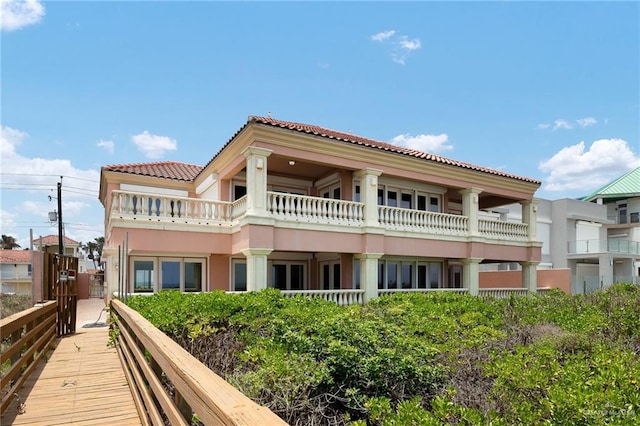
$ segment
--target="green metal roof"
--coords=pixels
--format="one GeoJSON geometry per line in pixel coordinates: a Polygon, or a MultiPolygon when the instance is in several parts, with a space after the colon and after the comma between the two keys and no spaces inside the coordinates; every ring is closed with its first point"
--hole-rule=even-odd
{"type": "Polygon", "coordinates": [[[589,196],[583,198],[584,201],[592,201],[598,198],[627,198],[640,196],[640,166],[628,172],[597,190],[589,196]]]}

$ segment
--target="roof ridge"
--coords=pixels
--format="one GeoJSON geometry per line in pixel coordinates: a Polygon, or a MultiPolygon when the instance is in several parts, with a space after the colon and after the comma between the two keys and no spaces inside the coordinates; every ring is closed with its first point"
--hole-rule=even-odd
{"type": "Polygon", "coordinates": [[[372,146],[381,149],[441,163],[474,170],[496,175],[534,183],[541,184],[539,180],[501,171],[487,167],[461,161],[420,150],[412,149],[377,140],[346,132],[333,130],[325,127],[276,119],[272,117],[254,116],[249,116],[246,124],[253,123],[264,124],[298,131],[338,140],[342,140],[353,143],[372,146]]]}
{"type": "MultiPolygon", "coordinates": [[[[629,170],[620,176],[600,187],[587,196],[583,197],[582,199],[587,201],[591,201],[596,196],[605,193],[609,189],[626,180],[631,175],[638,173],[638,178],[640,181],[640,166],[638,166],[629,170]]],[[[640,192],[640,187],[637,191],[640,192]]]]}

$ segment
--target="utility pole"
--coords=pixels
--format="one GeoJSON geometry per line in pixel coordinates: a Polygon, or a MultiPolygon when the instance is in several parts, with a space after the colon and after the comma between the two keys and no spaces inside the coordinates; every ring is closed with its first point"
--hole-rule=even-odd
{"type": "Polygon", "coordinates": [[[64,250],[63,243],[63,233],[62,210],[62,201],[61,197],[62,193],[62,176],[60,177],[61,181],[57,185],[57,196],[58,212],[57,216],[58,222],[58,243],[59,255],[62,256],[64,255],[63,248],[64,250]]]}

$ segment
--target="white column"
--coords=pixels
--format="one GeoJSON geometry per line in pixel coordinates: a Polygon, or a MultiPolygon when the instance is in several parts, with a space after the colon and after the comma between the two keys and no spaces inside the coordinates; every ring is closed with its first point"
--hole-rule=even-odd
{"type": "Polygon", "coordinates": [[[526,262],[520,262],[522,269],[522,286],[527,289],[532,293],[537,294],[537,266],[540,262],[532,262],[528,261],[526,262]]]}
{"type": "Polygon", "coordinates": [[[242,253],[246,256],[247,266],[247,291],[259,291],[267,288],[267,278],[268,274],[267,261],[267,256],[274,250],[270,249],[265,249],[253,248],[251,249],[242,250],[242,253]]]}
{"type": "Polygon", "coordinates": [[[355,172],[354,175],[360,182],[360,192],[361,202],[365,203],[364,210],[364,216],[365,226],[379,226],[378,217],[377,192],[378,188],[378,177],[382,174],[382,170],[367,168],[355,172]]]}
{"type": "Polygon", "coordinates": [[[463,287],[468,289],[470,295],[479,295],[479,264],[484,259],[478,258],[468,258],[466,259],[462,259],[463,267],[463,287]]]}
{"type": "Polygon", "coordinates": [[[355,255],[356,258],[360,260],[360,285],[365,291],[365,302],[378,297],[378,260],[384,255],[380,253],[364,253],[355,255]]]}
{"type": "Polygon", "coordinates": [[[247,215],[262,216],[266,216],[267,208],[267,159],[272,152],[271,150],[250,146],[245,149],[242,153],[246,158],[247,211],[247,215]]]}
{"type": "Polygon", "coordinates": [[[479,235],[478,226],[479,197],[482,190],[478,188],[468,188],[458,191],[462,196],[463,215],[468,218],[468,235],[473,237],[479,235]]]}
{"type": "Polygon", "coordinates": [[[606,253],[599,256],[599,268],[600,286],[603,288],[609,286],[613,283],[613,257],[610,253],[606,253]]]}
{"type": "Polygon", "coordinates": [[[522,215],[522,222],[528,225],[528,241],[537,241],[537,218],[538,200],[532,200],[521,201],[522,215]]]}

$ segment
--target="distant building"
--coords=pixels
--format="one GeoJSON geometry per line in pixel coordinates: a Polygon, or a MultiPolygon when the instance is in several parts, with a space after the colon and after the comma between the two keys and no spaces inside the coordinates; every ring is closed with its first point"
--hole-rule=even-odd
{"type": "MultiPolygon", "coordinates": [[[[588,293],[618,282],[640,283],[640,168],[636,168],[614,180],[581,200],[573,199],[546,200],[537,198],[537,240],[542,241],[541,260],[537,270],[569,268],[571,272],[571,292],[575,294],[588,293]]],[[[517,223],[521,221],[519,203],[479,213],[483,217],[517,223]]],[[[495,264],[483,264],[482,271],[497,271],[520,270],[520,265],[516,262],[495,264]]]]}
{"type": "MultiPolygon", "coordinates": [[[[34,251],[35,250],[51,253],[58,253],[58,242],[59,240],[57,235],[48,235],[34,239],[33,244],[34,251]]],[[[77,257],[80,249],[80,243],[72,239],[65,236],[63,239],[63,247],[64,255],[68,256],[77,257]]]]}
{"type": "Polygon", "coordinates": [[[32,290],[32,252],[29,250],[8,250],[2,249],[0,252],[0,281],[1,285],[0,292],[4,294],[31,294],[32,290]]]}

